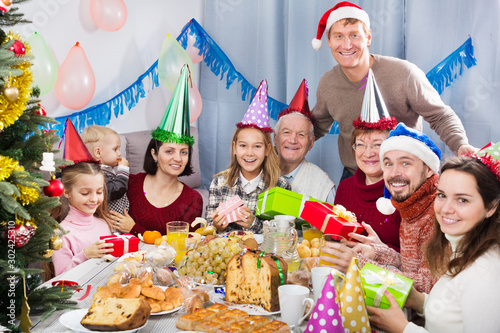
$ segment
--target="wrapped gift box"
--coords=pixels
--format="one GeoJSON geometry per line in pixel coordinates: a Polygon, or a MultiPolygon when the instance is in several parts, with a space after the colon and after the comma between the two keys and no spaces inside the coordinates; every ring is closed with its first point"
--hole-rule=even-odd
{"type": "Polygon", "coordinates": [[[108,253],[115,257],[119,257],[127,253],[131,252],[135,252],[139,250],[139,238],[130,234],[123,234],[121,235],[100,236],[100,239],[104,239],[108,243],[113,243],[113,252],[108,253]]]}
{"type": "Polygon", "coordinates": [[[299,218],[304,205],[308,201],[313,201],[320,202],[319,200],[300,194],[279,187],[275,187],[260,194],[259,194],[256,212],[255,214],[258,218],[269,220],[273,219],[275,215],[290,215],[299,218]]]}
{"type": "Polygon", "coordinates": [[[243,201],[242,201],[238,195],[236,195],[227,201],[223,203],[222,202],[216,210],[219,215],[225,215],[227,220],[229,223],[233,222],[238,221],[241,219],[240,214],[240,207],[244,205],[243,201]]]}
{"type": "Polygon", "coordinates": [[[403,307],[413,284],[413,280],[396,273],[368,263],[363,266],[360,272],[361,276],[363,289],[366,296],[365,299],[366,305],[378,307],[385,309],[389,308],[390,304],[384,294],[385,289],[392,294],[401,308],[403,307]]]}
{"type": "Polygon", "coordinates": [[[355,215],[345,210],[345,208],[339,205],[333,206],[327,203],[320,202],[306,201],[300,216],[302,218],[312,225],[326,234],[334,234],[341,235],[350,241],[349,233],[354,232],[360,234],[365,228],[355,220],[355,215]]]}

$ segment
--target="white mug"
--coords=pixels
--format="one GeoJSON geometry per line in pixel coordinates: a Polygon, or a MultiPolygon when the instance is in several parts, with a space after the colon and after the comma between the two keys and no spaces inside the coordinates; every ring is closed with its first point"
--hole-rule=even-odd
{"type": "Polygon", "coordinates": [[[339,275],[343,279],[344,274],[334,268],[328,267],[322,266],[324,267],[316,267],[312,268],[311,272],[313,289],[314,301],[316,302],[320,296],[329,274],[333,272],[332,277],[336,286],[338,284],[339,289],[342,283],[342,279],[341,278],[339,282],[339,275]]]}
{"type": "Polygon", "coordinates": [[[292,285],[291,284],[278,286],[278,290],[281,314],[281,320],[290,326],[300,326],[305,318],[306,318],[310,315],[314,308],[314,300],[309,297],[309,289],[303,286],[297,285],[292,285]],[[307,313],[304,316],[305,306],[309,303],[310,307],[307,313]]]}

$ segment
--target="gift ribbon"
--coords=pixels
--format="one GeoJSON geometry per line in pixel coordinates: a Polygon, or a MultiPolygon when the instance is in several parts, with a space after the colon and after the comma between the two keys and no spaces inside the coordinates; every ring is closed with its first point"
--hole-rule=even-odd
{"type": "Polygon", "coordinates": [[[388,287],[389,288],[398,291],[408,296],[408,291],[409,287],[408,283],[402,280],[396,276],[394,272],[390,271],[387,275],[386,271],[380,271],[377,273],[369,270],[364,272],[363,274],[366,284],[374,285],[378,284],[382,285],[378,289],[374,298],[373,307],[379,307],[384,293],[388,287]]]}
{"type": "MultiPolygon", "coordinates": [[[[356,221],[347,220],[343,217],[337,214],[333,213],[334,214],[326,214],[325,218],[320,229],[323,233],[325,232],[326,228],[331,217],[335,218],[339,217],[343,219],[347,222],[353,224],[354,224],[354,228],[353,232],[356,233],[360,226],[356,221]]],[[[320,202],[317,202],[321,205],[327,209],[330,210],[330,207],[320,202]]]]}
{"type": "Polygon", "coordinates": [[[302,195],[302,198],[300,207],[299,212],[297,216],[297,217],[301,217],[300,216],[303,210],[305,203],[305,202],[309,201],[310,197],[308,196],[302,195]]]}
{"type": "Polygon", "coordinates": [[[83,296],[78,299],[78,301],[80,301],[84,299],[89,296],[91,289],[91,285],[87,285],[86,288],[86,290],[83,296]]]}
{"type": "Polygon", "coordinates": [[[284,282],[284,277],[282,269],[278,258],[276,257],[274,257],[275,260],[278,268],[281,284],[282,285],[286,284],[284,282]]]}
{"type": "Polygon", "coordinates": [[[257,211],[255,215],[264,215],[263,213],[265,209],[267,200],[267,198],[269,190],[268,190],[264,192],[264,196],[262,202],[261,208],[260,211],[258,205],[257,207],[257,211]]]}
{"type": "Polygon", "coordinates": [[[133,237],[135,236],[131,235],[114,235],[116,236],[112,237],[113,239],[120,238],[118,239],[123,239],[124,246],[124,250],[123,252],[124,254],[129,252],[129,240],[133,237]]]}

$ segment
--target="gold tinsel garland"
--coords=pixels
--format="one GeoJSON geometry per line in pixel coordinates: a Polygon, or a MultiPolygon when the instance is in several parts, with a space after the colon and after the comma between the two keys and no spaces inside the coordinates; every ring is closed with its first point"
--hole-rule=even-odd
{"type": "MultiPolygon", "coordinates": [[[[21,116],[25,109],[28,101],[31,95],[31,86],[33,79],[30,69],[32,65],[28,60],[24,60],[11,68],[13,68],[22,70],[22,74],[16,77],[12,77],[8,78],[10,85],[15,87],[19,90],[19,95],[16,101],[11,102],[2,94],[0,94],[0,131],[11,125],[21,116]]],[[[13,32],[9,32],[6,38],[3,42],[14,39],[14,40],[18,40],[24,44],[25,48],[25,56],[30,52],[30,48],[28,44],[22,40],[19,34],[14,34],[13,32]]]]}
{"type": "Polygon", "coordinates": [[[19,170],[19,163],[18,161],[8,157],[2,156],[0,154],[0,181],[4,181],[3,180],[8,178],[14,170],[19,170]]]}

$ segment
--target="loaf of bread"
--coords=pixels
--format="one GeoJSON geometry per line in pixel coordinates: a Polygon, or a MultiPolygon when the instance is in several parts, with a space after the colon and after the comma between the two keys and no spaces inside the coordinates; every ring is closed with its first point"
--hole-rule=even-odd
{"type": "Polygon", "coordinates": [[[273,312],[279,310],[278,286],[287,283],[287,262],[281,258],[276,256],[262,255],[260,251],[249,250],[234,256],[228,263],[226,282],[226,301],[242,304],[252,304],[260,306],[266,310],[273,312]]]}
{"type": "Polygon", "coordinates": [[[130,330],[138,328],[144,325],[150,316],[151,311],[151,307],[145,300],[140,298],[130,299],[106,298],[99,298],[94,301],[88,312],[81,321],[81,325],[90,330],[101,331],[109,331],[130,330]]]}

